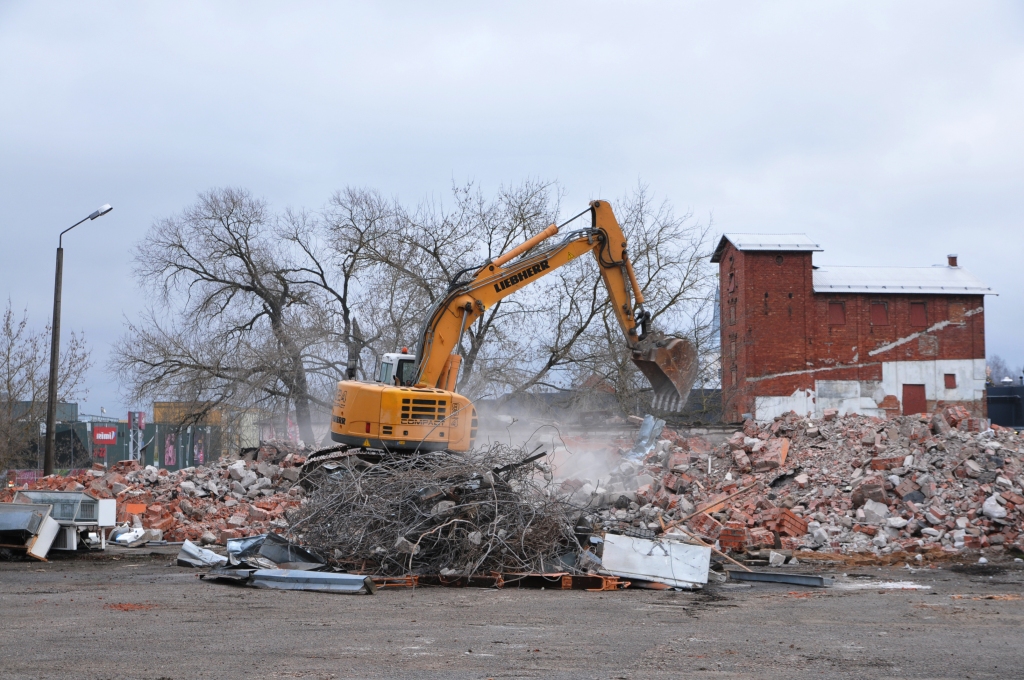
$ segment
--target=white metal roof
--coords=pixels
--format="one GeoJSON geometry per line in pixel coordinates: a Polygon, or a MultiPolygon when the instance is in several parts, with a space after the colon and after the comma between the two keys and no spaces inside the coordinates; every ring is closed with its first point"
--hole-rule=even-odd
{"type": "Polygon", "coordinates": [[[738,251],[786,251],[821,252],[822,248],[805,234],[801,233],[777,234],[742,233],[727,233],[722,236],[712,258],[712,262],[719,261],[726,242],[730,242],[738,251]]]}
{"type": "Polygon", "coordinates": [[[831,266],[823,266],[813,271],[813,288],[815,293],[867,293],[968,294],[979,295],[996,293],[971,273],[961,267],[938,266],[926,267],[831,266]]]}

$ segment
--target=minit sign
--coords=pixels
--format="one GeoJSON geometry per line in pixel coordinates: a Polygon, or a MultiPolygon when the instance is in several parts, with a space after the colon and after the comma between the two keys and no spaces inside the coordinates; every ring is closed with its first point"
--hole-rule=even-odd
{"type": "Polygon", "coordinates": [[[115,445],[117,438],[117,426],[94,426],[92,435],[93,443],[99,445],[115,445]]]}

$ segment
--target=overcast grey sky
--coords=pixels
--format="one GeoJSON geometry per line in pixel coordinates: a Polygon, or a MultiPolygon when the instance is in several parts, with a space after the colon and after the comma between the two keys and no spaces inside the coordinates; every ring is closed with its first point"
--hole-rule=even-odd
{"type": "Polygon", "coordinates": [[[107,201],[116,207],[110,215],[80,227],[65,239],[64,329],[83,329],[95,352],[85,412],[126,410],[105,367],[110,344],[146,303],[130,274],[129,249],[153,222],[191,203],[199,191],[218,186],[246,187],[278,207],[319,207],[333,191],[348,185],[368,185],[410,201],[444,193],[453,181],[475,180],[486,191],[528,177],[556,179],[567,188],[567,211],[597,197],[618,197],[641,180],[680,209],[713,216],[717,231],[804,231],[824,247],[817,264],[931,265],[951,253],[1001,294],[987,299],[987,352],[1024,364],[1024,271],[1024,4],[990,2],[526,2],[506,3],[2,2],[0,12],[0,291],[40,325],[50,316],[57,233],[107,201]]]}

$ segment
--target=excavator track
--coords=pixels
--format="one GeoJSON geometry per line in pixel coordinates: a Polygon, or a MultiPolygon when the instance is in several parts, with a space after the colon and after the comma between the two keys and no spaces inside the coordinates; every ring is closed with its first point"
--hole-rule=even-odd
{"type": "MultiPolygon", "coordinates": [[[[339,463],[344,460],[354,457],[365,463],[375,465],[395,456],[397,452],[380,449],[357,447],[344,444],[339,444],[322,448],[311,453],[307,458],[301,469],[299,480],[299,484],[308,491],[311,487],[308,483],[310,476],[325,467],[331,468],[333,463],[339,463]]],[[[438,453],[438,451],[425,451],[418,454],[403,454],[425,456],[438,453]]]]}
{"type": "Polygon", "coordinates": [[[371,463],[376,463],[387,454],[384,450],[355,447],[345,444],[340,444],[322,448],[310,454],[301,468],[300,481],[316,470],[328,463],[339,461],[354,456],[371,463]]]}

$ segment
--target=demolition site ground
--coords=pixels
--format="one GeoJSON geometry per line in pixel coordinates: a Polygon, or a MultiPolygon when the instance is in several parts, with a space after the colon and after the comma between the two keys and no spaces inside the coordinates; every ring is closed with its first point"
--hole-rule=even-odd
{"type": "Polygon", "coordinates": [[[373,596],[263,590],[199,581],[196,571],[173,566],[176,548],[54,558],[51,562],[0,562],[0,608],[5,614],[0,640],[0,675],[6,678],[518,678],[994,678],[1021,677],[1024,565],[1007,560],[985,565],[945,563],[922,569],[802,565],[800,571],[836,576],[835,585],[824,589],[779,584],[726,582],[695,592],[636,590],[608,592],[451,588],[381,589],[373,596]]]}

